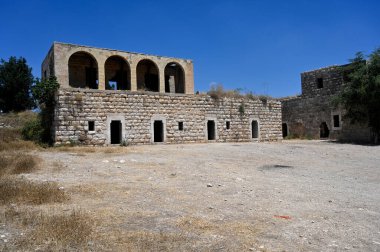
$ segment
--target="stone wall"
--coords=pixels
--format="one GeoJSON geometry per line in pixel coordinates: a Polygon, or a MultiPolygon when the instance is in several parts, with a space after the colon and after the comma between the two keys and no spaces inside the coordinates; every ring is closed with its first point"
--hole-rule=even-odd
{"type": "Polygon", "coordinates": [[[368,142],[371,138],[371,133],[369,128],[364,125],[358,125],[352,124],[344,118],[345,111],[340,107],[333,104],[333,98],[343,90],[345,84],[343,79],[343,75],[341,70],[341,66],[334,66],[301,73],[302,90],[302,94],[296,97],[288,98],[282,100],[282,122],[287,125],[288,135],[295,137],[303,137],[317,139],[321,138],[321,124],[326,123],[329,133],[328,138],[347,141],[359,141],[368,142]],[[339,125],[334,124],[334,116],[339,116],[339,125]],[[322,87],[317,85],[321,82],[317,79],[322,79],[322,87]]]}
{"type": "Polygon", "coordinates": [[[61,88],[58,92],[55,119],[55,144],[66,144],[72,142],[90,145],[105,145],[110,144],[110,122],[117,120],[122,124],[121,134],[123,140],[131,144],[147,144],[153,142],[154,127],[153,123],[156,119],[164,123],[164,143],[186,143],[207,142],[207,120],[214,120],[216,128],[215,142],[275,141],[282,139],[281,126],[281,102],[276,100],[261,101],[244,98],[223,98],[216,100],[208,96],[202,95],[165,94],[149,92],[126,92],[106,90],[105,91],[68,88],[61,88]],[[256,121],[258,125],[258,138],[252,138],[252,121],[256,121]],[[89,132],[89,122],[94,122],[94,130],[89,132]],[[179,130],[179,122],[183,122],[183,130],[179,130]],[[226,128],[229,121],[230,129],[226,128]]]}

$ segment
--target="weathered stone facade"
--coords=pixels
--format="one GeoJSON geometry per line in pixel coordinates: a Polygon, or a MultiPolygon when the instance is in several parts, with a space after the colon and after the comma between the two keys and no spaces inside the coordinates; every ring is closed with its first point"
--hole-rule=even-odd
{"type": "Polygon", "coordinates": [[[368,142],[371,138],[371,133],[368,127],[361,125],[356,125],[350,124],[348,120],[343,120],[344,112],[342,108],[334,106],[333,102],[333,98],[342,91],[345,85],[344,78],[341,66],[334,66],[301,73],[302,93],[300,96],[282,99],[282,108],[283,136],[290,135],[290,136],[311,138],[315,139],[324,138],[353,141],[363,141],[368,142]]]}
{"type": "Polygon", "coordinates": [[[273,99],[265,100],[242,98],[225,98],[215,99],[205,95],[194,95],[193,65],[191,60],[148,55],[60,43],[54,43],[42,65],[42,78],[55,75],[61,86],[56,97],[57,105],[55,109],[54,135],[56,145],[73,143],[89,145],[130,144],[144,144],[160,142],[167,143],[226,142],[257,141],[274,141],[282,139],[281,128],[281,102],[273,99]]]}
{"type": "Polygon", "coordinates": [[[161,142],[170,143],[223,142],[260,141],[274,141],[282,139],[281,130],[281,102],[274,100],[269,100],[265,102],[243,98],[224,98],[217,100],[205,95],[193,95],[165,94],[146,92],[129,92],[76,89],[60,89],[57,96],[55,135],[56,144],[66,144],[72,142],[89,145],[104,145],[111,144],[112,136],[111,121],[118,121],[121,125],[121,140],[131,144],[146,144],[155,142],[154,134],[161,134],[160,129],[155,129],[154,125],[155,121],[161,121],[163,127],[162,131],[163,137],[161,142]],[[208,122],[213,120],[215,129],[214,139],[209,140],[208,122]],[[90,121],[94,123],[93,130],[89,130],[90,121]],[[179,128],[182,122],[182,129],[179,128]]]}

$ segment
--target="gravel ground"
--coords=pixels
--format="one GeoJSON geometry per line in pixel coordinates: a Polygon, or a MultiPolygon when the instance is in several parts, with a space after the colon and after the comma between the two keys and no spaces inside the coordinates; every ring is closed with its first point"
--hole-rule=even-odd
{"type": "Polygon", "coordinates": [[[380,251],[380,146],[367,146],[317,141],[284,141],[280,143],[239,143],[135,146],[104,151],[100,148],[84,149],[75,149],[68,151],[46,151],[37,153],[44,161],[44,168],[35,173],[22,175],[30,179],[56,181],[71,195],[72,200],[62,208],[79,208],[91,213],[95,220],[97,234],[111,232],[117,229],[122,232],[146,232],[180,234],[187,238],[183,241],[191,244],[183,250],[234,251],[238,250],[257,251],[380,251]]]}

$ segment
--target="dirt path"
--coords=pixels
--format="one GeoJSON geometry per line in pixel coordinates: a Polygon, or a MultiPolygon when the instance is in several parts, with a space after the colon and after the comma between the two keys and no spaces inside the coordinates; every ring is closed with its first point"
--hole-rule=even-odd
{"type": "Polygon", "coordinates": [[[97,249],[122,249],[128,242],[139,241],[131,247],[143,250],[149,247],[150,234],[160,234],[169,244],[163,249],[184,250],[232,251],[236,250],[271,251],[380,251],[380,147],[363,146],[315,141],[285,141],[281,143],[208,144],[136,146],[104,153],[101,149],[75,150],[71,152],[50,151],[37,153],[45,161],[43,170],[25,176],[34,180],[56,181],[71,195],[72,200],[61,208],[79,208],[91,214],[96,224],[96,234],[100,240],[110,241],[114,244],[111,248],[94,241],[90,245],[97,249]],[[129,240],[122,240],[122,236],[127,236],[129,240]]]}

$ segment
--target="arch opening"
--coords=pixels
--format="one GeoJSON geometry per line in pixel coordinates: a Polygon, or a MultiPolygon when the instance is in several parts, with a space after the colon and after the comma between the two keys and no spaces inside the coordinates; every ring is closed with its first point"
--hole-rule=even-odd
{"type": "Polygon", "coordinates": [[[106,60],[105,65],[105,89],[112,90],[131,90],[131,86],[130,81],[131,78],[130,73],[130,68],[128,64],[122,57],[118,56],[111,56],[106,60]]]}
{"type": "Polygon", "coordinates": [[[157,92],[159,91],[159,72],[158,68],[155,64],[155,63],[150,60],[143,60],[138,63],[137,68],[137,89],[139,90],[143,90],[157,92]]]}
{"type": "Polygon", "coordinates": [[[98,89],[98,65],[94,57],[90,54],[86,52],[76,52],[70,56],[68,63],[69,73],[69,84],[71,87],[80,88],[98,89]]]}
{"type": "Polygon", "coordinates": [[[178,63],[172,62],[168,64],[167,64],[165,68],[165,92],[168,93],[185,93],[185,87],[184,82],[185,84],[184,77],[184,70],[178,63]]]}

